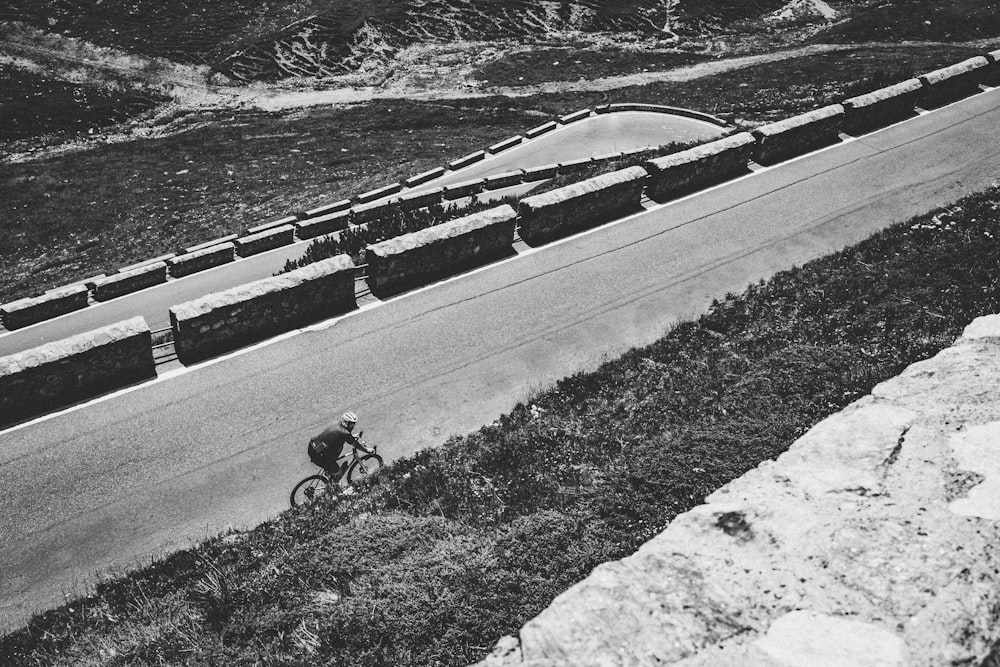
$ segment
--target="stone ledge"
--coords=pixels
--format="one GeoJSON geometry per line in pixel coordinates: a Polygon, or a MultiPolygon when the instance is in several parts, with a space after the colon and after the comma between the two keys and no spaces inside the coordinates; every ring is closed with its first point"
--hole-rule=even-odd
{"type": "Polygon", "coordinates": [[[710,495],[705,504],[677,517],[668,528],[627,558],[602,565],[523,627],[518,638],[506,637],[480,666],[593,666],[682,664],[686,667],[808,665],[905,666],[981,663],[1000,633],[1000,424],[1000,315],[975,320],[955,345],[876,386],[871,394],[819,423],[774,461],[766,462],[710,495]]]}

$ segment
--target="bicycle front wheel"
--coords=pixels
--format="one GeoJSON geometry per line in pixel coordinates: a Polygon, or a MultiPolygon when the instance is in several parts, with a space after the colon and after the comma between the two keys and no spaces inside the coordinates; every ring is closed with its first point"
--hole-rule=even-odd
{"type": "Polygon", "coordinates": [[[369,454],[359,459],[352,464],[347,473],[347,481],[350,486],[372,477],[380,470],[383,465],[383,460],[379,455],[373,454],[369,454]]]}
{"type": "Polygon", "coordinates": [[[299,482],[294,488],[290,497],[290,503],[293,508],[309,504],[313,502],[317,499],[331,492],[330,483],[326,476],[317,474],[308,477],[299,482]]]}

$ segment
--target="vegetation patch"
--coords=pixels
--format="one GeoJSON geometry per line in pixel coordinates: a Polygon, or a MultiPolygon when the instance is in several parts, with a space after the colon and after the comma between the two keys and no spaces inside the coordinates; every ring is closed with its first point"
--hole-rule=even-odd
{"type": "Polygon", "coordinates": [[[718,301],[699,319],[677,325],[660,341],[557,383],[479,431],[394,464],[366,490],[284,515],[251,531],[213,539],[33,619],[25,628],[0,639],[0,660],[5,664],[194,664],[467,665],[483,657],[501,635],[514,633],[556,596],[601,563],[626,556],[721,485],[781,453],[815,423],[869,392],[878,383],[951,344],[973,318],[1000,311],[1000,187],[894,226],[853,247],[786,272],[718,301]]]}
{"type": "Polygon", "coordinates": [[[0,143],[44,135],[58,134],[60,138],[67,139],[125,121],[148,111],[164,101],[162,97],[126,90],[111,90],[61,81],[8,65],[0,64],[0,90],[4,91],[0,99],[0,143]]]}
{"type": "Polygon", "coordinates": [[[604,49],[567,47],[559,48],[533,49],[508,55],[483,67],[476,72],[476,78],[491,86],[522,86],[554,81],[572,81],[671,69],[713,59],[709,55],[679,51],[664,51],[604,49]]]}
{"type": "Polygon", "coordinates": [[[951,0],[945,3],[934,0],[908,0],[904,2],[877,3],[872,7],[862,9],[848,20],[818,33],[811,41],[818,42],[845,42],[854,43],[872,41],[948,41],[955,42],[1000,37],[1000,7],[995,0],[951,0]]]}

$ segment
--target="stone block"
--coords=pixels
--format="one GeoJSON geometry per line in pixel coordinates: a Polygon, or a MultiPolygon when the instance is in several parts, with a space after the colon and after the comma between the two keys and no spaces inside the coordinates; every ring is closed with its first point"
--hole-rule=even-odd
{"type": "Polygon", "coordinates": [[[528,244],[538,244],[601,224],[640,209],[640,199],[648,177],[647,171],[639,166],[602,175],[541,194],[527,197],[520,201],[518,206],[520,237],[528,244]]]}
{"type": "Polygon", "coordinates": [[[486,180],[481,178],[445,186],[443,196],[444,200],[454,200],[473,196],[483,191],[486,180]]]}
{"type": "Polygon", "coordinates": [[[844,108],[839,104],[835,104],[756,128],[752,133],[758,142],[754,157],[756,162],[767,165],[777,163],[813,151],[838,141],[844,115],[844,108]]]}
{"type": "Polygon", "coordinates": [[[649,176],[647,195],[657,201],[664,201],[748,173],[748,165],[756,147],[756,141],[750,133],[745,132],[651,160],[645,163],[649,176]]]}
{"type": "Polygon", "coordinates": [[[989,69],[989,62],[985,56],[977,56],[947,67],[936,70],[918,77],[924,87],[920,95],[919,103],[923,108],[928,109],[944,105],[979,92],[978,84],[988,79],[989,69]]]}
{"type": "Polygon", "coordinates": [[[117,273],[126,273],[160,262],[167,262],[177,255],[174,253],[168,253],[157,257],[148,259],[125,266],[119,268],[117,273]]]}
{"type": "Polygon", "coordinates": [[[310,239],[329,234],[346,229],[350,225],[351,211],[341,211],[300,221],[296,225],[296,234],[301,240],[310,239]]]}
{"type": "Polygon", "coordinates": [[[485,179],[484,190],[491,191],[519,185],[523,181],[525,170],[517,170],[489,176],[485,179]]]}
{"type": "Polygon", "coordinates": [[[431,190],[409,193],[402,195],[396,202],[402,210],[406,211],[426,208],[441,203],[444,193],[444,188],[440,187],[431,190]]]}
{"type": "Polygon", "coordinates": [[[361,204],[365,204],[379,200],[397,193],[402,190],[402,184],[398,183],[393,183],[371,191],[362,194],[357,197],[357,203],[361,204]]]}
{"type": "Polygon", "coordinates": [[[155,365],[152,352],[151,333],[142,317],[135,318],[0,358],[0,427],[4,427],[103,393],[155,376],[155,365]]]}
{"type": "Polygon", "coordinates": [[[175,257],[167,261],[170,276],[177,278],[234,261],[235,257],[235,243],[227,242],[175,257]]]}
{"type": "Polygon", "coordinates": [[[496,154],[521,144],[524,140],[523,135],[517,135],[508,139],[495,144],[488,148],[488,152],[491,154],[496,154]]]}
{"type": "Polygon", "coordinates": [[[858,135],[893,124],[915,115],[915,108],[918,103],[922,88],[921,82],[916,77],[869,93],[844,100],[842,104],[845,112],[843,126],[843,131],[852,135],[858,135]]]}
{"type": "Polygon", "coordinates": [[[344,313],[356,308],[355,289],[355,266],[348,255],[340,255],[276,276],[260,280],[171,307],[169,312],[175,348],[181,363],[191,363],[302,326],[344,313]]]}
{"type": "Polygon", "coordinates": [[[414,187],[440,177],[446,173],[446,169],[442,167],[440,167],[423,172],[407,179],[404,182],[407,187],[414,187]]]}
{"type": "Polygon", "coordinates": [[[267,222],[251,227],[246,230],[246,234],[255,234],[282,226],[296,223],[299,219],[298,216],[289,216],[276,220],[267,222]]]}
{"type": "Polygon", "coordinates": [[[584,109],[579,111],[562,116],[559,120],[562,124],[568,124],[591,117],[592,111],[589,109],[584,109]]]}
{"type": "Polygon", "coordinates": [[[386,297],[474,267],[512,253],[516,212],[508,204],[368,246],[365,257],[369,286],[375,296],[386,297]]]}
{"type": "Polygon", "coordinates": [[[298,217],[304,219],[314,218],[348,210],[353,206],[352,202],[348,198],[311,209],[307,210],[298,217]]]}
{"type": "Polygon", "coordinates": [[[485,159],[486,155],[486,151],[477,151],[449,163],[448,166],[450,170],[455,171],[485,159]]]}
{"type": "Polygon", "coordinates": [[[528,139],[532,139],[552,131],[558,127],[558,123],[551,121],[526,131],[525,136],[528,139]]]}
{"type": "Polygon", "coordinates": [[[560,162],[557,166],[557,172],[559,175],[574,174],[592,168],[593,163],[590,158],[583,158],[579,159],[560,162]]]}
{"type": "Polygon", "coordinates": [[[89,293],[86,285],[81,284],[62,287],[51,290],[40,296],[22,299],[1,305],[0,310],[4,327],[10,330],[17,329],[87,307],[89,293]]]}
{"type": "Polygon", "coordinates": [[[295,226],[290,224],[238,238],[234,242],[237,254],[242,257],[246,257],[290,244],[294,242],[295,226]]]}
{"type": "Polygon", "coordinates": [[[525,170],[523,181],[526,182],[533,182],[552,179],[558,174],[558,165],[552,165],[537,167],[525,170]]]}
{"type": "Polygon", "coordinates": [[[185,248],[181,254],[187,254],[201,250],[210,247],[234,241],[238,238],[238,234],[231,234],[212,240],[201,243],[185,248]]]}
{"type": "Polygon", "coordinates": [[[157,262],[127,272],[110,275],[96,282],[93,289],[93,298],[98,301],[104,301],[154,286],[166,282],[167,278],[167,264],[163,262],[157,262]]]}

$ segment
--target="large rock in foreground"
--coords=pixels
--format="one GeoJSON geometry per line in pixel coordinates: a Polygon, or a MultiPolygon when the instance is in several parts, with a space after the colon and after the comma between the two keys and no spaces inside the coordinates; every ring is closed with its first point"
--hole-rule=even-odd
{"type": "Polygon", "coordinates": [[[774,462],[767,462],[709,496],[706,504],[680,516],[662,533],[624,560],[598,566],[591,576],[556,599],[548,609],[522,627],[519,639],[505,638],[483,665],[586,666],[681,664],[686,666],[757,665],[931,666],[979,664],[1000,636],[1000,315],[976,320],[954,346],[875,387],[872,394],[815,426],[774,462]]]}

